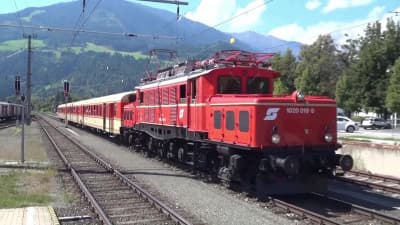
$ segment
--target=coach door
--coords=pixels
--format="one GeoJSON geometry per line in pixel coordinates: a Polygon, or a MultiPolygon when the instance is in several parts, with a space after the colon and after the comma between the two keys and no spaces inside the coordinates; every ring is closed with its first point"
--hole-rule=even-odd
{"type": "Polygon", "coordinates": [[[109,117],[108,115],[109,121],[109,132],[112,133],[113,133],[114,127],[114,118],[115,112],[114,107],[115,109],[115,103],[110,103],[109,106],[109,117]]]}

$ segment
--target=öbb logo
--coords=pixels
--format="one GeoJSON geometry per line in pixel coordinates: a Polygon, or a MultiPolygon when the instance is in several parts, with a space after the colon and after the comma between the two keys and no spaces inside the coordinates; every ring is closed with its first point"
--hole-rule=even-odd
{"type": "Polygon", "coordinates": [[[264,118],[264,120],[275,120],[277,118],[279,110],[281,109],[279,108],[269,108],[268,110],[267,108],[266,115],[264,118]]]}

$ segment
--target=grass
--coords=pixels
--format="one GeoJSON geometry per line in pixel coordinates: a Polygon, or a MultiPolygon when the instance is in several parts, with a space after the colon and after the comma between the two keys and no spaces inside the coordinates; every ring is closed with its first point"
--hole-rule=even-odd
{"type": "Polygon", "coordinates": [[[354,136],[343,137],[340,139],[344,139],[349,140],[349,139],[356,140],[376,140],[391,141],[400,142],[400,139],[396,138],[376,138],[365,136],[358,135],[354,135],[354,136]]]}
{"type": "MultiPolygon", "coordinates": [[[[17,40],[12,40],[1,42],[0,43],[0,51],[16,51],[22,49],[27,48],[27,40],[25,39],[21,39],[17,40]]],[[[46,45],[43,40],[32,40],[32,46],[36,48],[42,48],[46,46],[46,45]]]]}
{"type": "Polygon", "coordinates": [[[339,139],[342,139],[340,140],[351,141],[366,142],[371,142],[371,140],[369,140],[364,137],[362,139],[355,137],[343,137],[339,139]]]}
{"type": "Polygon", "coordinates": [[[52,176],[53,178],[55,171],[49,170],[45,172],[12,171],[2,175],[0,175],[0,208],[12,208],[29,206],[36,205],[47,205],[52,201],[52,197],[50,196],[51,184],[52,176]]]}
{"type": "MultiPolygon", "coordinates": [[[[149,57],[139,52],[138,52],[116,51],[107,47],[108,46],[97,45],[93,43],[89,42],[87,42],[85,47],[71,47],[70,49],[76,54],[80,54],[83,52],[91,52],[89,51],[100,53],[104,53],[112,55],[118,53],[125,56],[130,56],[136,59],[143,59],[149,57]]],[[[62,51],[65,51],[66,49],[67,48],[63,48],[62,51]]]]}

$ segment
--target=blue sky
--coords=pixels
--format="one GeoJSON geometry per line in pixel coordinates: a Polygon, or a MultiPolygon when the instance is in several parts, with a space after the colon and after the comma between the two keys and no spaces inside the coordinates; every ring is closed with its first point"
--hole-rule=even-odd
{"type": "MultiPolygon", "coordinates": [[[[215,28],[227,32],[239,32],[249,30],[257,32],[266,35],[270,34],[283,39],[291,41],[298,41],[304,43],[311,43],[321,34],[331,33],[334,38],[340,43],[345,39],[344,34],[351,36],[356,36],[363,33],[366,23],[379,20],[384,24],[387,17],[391,17],[396,20],[400,20],[400,15],[396,16],[391,11],[400,11],[400,0],[182,0],[189,2],[189,5],[180,7],[181,14],[188,18],[204,23],[210,26],[214,26],[224,21],[229,21],[215,28]],[[229,20],[237,15],[236,19],[229,20]]],[[[67,2],[72,0],[15,0],[16,8],[13,0],[2,0],[0,4],[0,13],[8,13],[28,7],[37,6],[43,6],[61,2],[67,2]]],[[[142,2],[135,0],[128,0],[130,1],[168,10],[176,13],[176,6],[167,4],[142,2]]],[[[90,2],[97,2],[97,0],[85,0],[90,2]]]]}

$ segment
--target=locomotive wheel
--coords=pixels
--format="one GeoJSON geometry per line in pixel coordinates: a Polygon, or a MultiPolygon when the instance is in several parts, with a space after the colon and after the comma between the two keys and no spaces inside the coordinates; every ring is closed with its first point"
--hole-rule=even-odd
{"type": "Polygon", "coordinates": [[[130,134],[128,138],[128,145],[129,149],[132,149],[132,147],[134,143],[133,144],[134,139],[132,134],[130,134]]]}
{"type": "Polygon", "coordinates": [[[174,161],[176,149],[174,148],[176,148],[176,144],[175,143],[171,141],[170,143],[169,141],[169,145],[167,150],[166,157],[167,159],[172,161],[173,159],[174,161]]]}
{"type": "Polygon", "coordinates": [[[185,151],[183,147],[179,147],[178,152],[178,159],[180,162],[184,162],[185,160],[185,151]]]}
{"type": "Polygon", "coordinates": [[[161,160],[165,159],[167,154],[166,153],[165,148],[164,150],[163,146],[161,146],[157,148],[157,154],[160,160],[161,160]]]}

